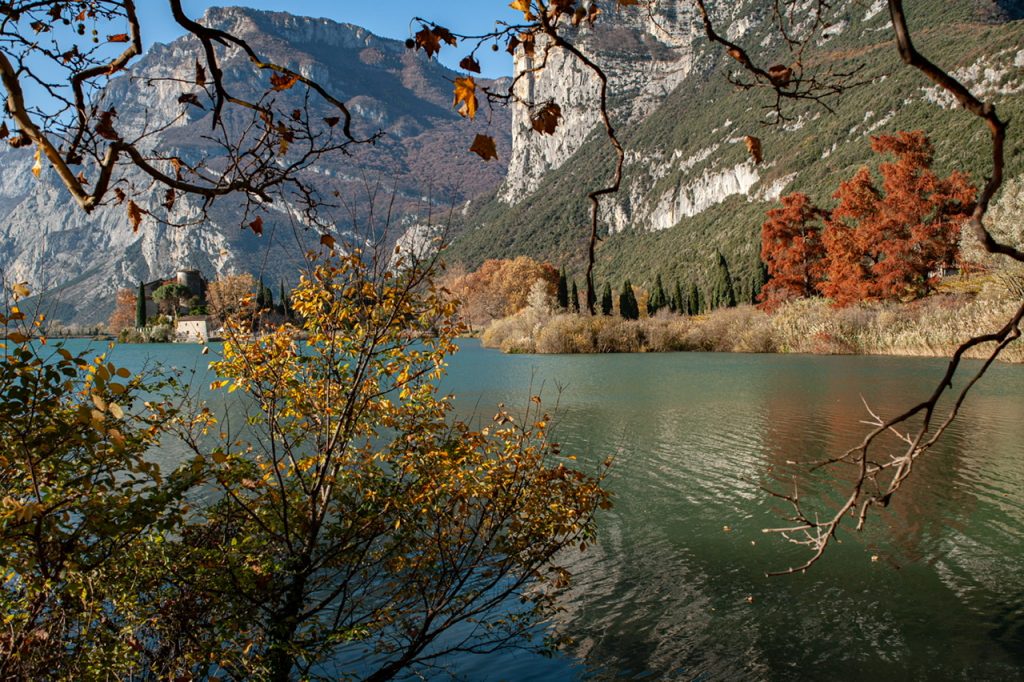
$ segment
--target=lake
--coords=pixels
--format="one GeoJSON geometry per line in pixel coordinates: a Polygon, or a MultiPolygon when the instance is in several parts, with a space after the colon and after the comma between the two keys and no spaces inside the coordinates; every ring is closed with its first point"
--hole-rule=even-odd
{"type": "MultiPolygon", "coordinates": [[[[523,652],[446,661],[455,675],[472,680],[642,679],[646,680],[945,679],[1007,680],[1024,678],[1024,366],[996,365],[972,395],[942,443],[916,466],[914,475],[889,508],[872,515],[865,532],[840,531],[841,542],[807,573],[766,579],[764,573],[804,562],[807,552],[761,530],[779,524],[786,509],[761,488],[791,491],[793,474],[805,475],[806,463],[845,451],[866,433],[864,399],[879,415],[890,415],[927,396],[942,373],[941,359],[710,354],[536,356],[502,355],[468,339],[453,359],[442,390],[457,394],[456,407],[461,416],[486,422],[500,401],[514,409],[527,405],[531,394],[540,392],[549,410],[557,404],[555,436],[587,468],[611,455],[616,460],[608,484],[615,494],[615,507],[600,517],[600,543],[570,560],[576,581],[552,627],[576,639],[570,650],[551,659],[523,652]]],[[[118,346],[111,356],[116,363],[137,368],[151,355],[209,381],[198,346],[118,346]]],[[[819,499],[838,500],[837,478],[819,473],[806,489],[819,499]]]]}

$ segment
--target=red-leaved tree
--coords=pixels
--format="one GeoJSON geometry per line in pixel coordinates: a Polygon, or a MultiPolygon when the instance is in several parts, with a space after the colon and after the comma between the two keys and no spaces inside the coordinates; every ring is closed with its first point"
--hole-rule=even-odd
{"type": "Polygon", "coordinates": [[[975,191],[963,173],[955,171],[945,178],[938,177],[931,169],[933,148],[922,131],[901,131],[893,135],[871,137],[873,152],[894,155],[896,160],[880,164],[882,187],[878,190],[869,171],[862,167],[850,181],[842,183],[834,196],[839,202],[828,221],[823,240],[827,251],[827,281],[821,289],[824,294],[833,298],[838,306],[861,300],[904,300],[922,296],[934,288],[937,269],[955,263],[960,227],[973,211],[975,191]]]}
{"type": "Polygon", "coordinates": [[[796,192],[781,198],[782,207],[769,210],[765,221],[762,226],[762,240],[761,259],[766,264],[770,278],[763,288],[758,298],[761,308],[770,312],[786,301],[816,295],[823,280],[825,251],[823,242],[821,220],[827,215],[822,210],[814,206],[807,194],[796,192]]]}

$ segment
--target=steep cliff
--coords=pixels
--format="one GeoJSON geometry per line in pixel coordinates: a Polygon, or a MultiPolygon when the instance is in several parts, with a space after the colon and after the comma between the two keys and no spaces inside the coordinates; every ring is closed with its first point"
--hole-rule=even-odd
{"type": "MultiPolygon", "coordinates": [[[[451,110],[451,80],[456,74],[396,41],[380,38],[359,27],[325,20],[238,8],[209,9],[204,21],[242,36],[258,51],[317,80],[352,109],[355,133],[366,136],[383,129],[385,136],[374,146],[323,158],[305,174],[326,199],[323,217],[336,224],[338,233],[355,230],[362,236],[377,238],[384,229],[379,214],[370,220],[372,196],[397,208],[390,230],[392,239],[419,223],[432,204],[436,215],[483,192],[493,192],[503,178],[510,147],[508,113],[496,110],[487,133],[496,137],[500,162],[478,165],[467,147],[474,128],[451,110]]],[[[209,279],[223,273],[246,271],[263,276],[268,282],[293,281],[305,250],[317,242],[318,234],[308,231],[305,218],[285,205],[269,205],[262,239],[241,228],[238,200],[217,201],[206,224],[174,228],[148,219],[136,234],[130,227],[123,206],[110,205],[87,216],[76,207],[48,169],[37,181],[31,174],[32,150],[0,151],[0,272],[11,281],[27,281],[34,291],[49,291],[45,302],[52,315],[69,322],[90,323],[104,320],[112,307],[115,290],[168,275],[181,266],[200,269],[209,279]]],[[[175,120],[172,126],[149,139],[153,148],[192,161],[203,159],[216,168],[218,147],[204,137],[210,134],[209,111],[180,104],[181,84],[193,78],[198,46],[194,40],[180,39],[166,45],[154,45],[127,76],[113,80],[102,96],[102,105],[117,107],[118,130],[125,134],[142,131],[156,120],[175,120]]],[[[252,95],[262,92],[261,77],[236,53],[222,64],[232,90],[252,95]]],[[[201,214],[195,199],[179,195],[174,218],[184,222],[201,214]]],[[[124,180],[146,186],[144,178],[128,170],[124,180]]],[[[149,199],[153,206],[162,201],[162,193],[153,190],[149,199]]],[[[423,232],[412,228],[406,242],[423,232]]],[[[298,88],[279,97],[298,97],[298,88]]]]}

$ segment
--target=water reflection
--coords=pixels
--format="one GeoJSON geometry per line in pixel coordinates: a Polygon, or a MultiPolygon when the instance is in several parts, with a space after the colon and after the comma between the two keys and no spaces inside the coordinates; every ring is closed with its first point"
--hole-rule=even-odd
{"type": "MultiPolygon", "coordinates": [[[[758,486],[781,484],[808,462],[845,450],[864,436],[864,397],[878,414],[891,414],[926,395],[941,372],[942,362],[921,359],[690,355],[586,357],[499,357],[471,346],[453,365],[450,385],[458,387],[463,400],[525,402],[530,374],[565,383],[561,437],[567,448],[596,458],[612,451],[618,458],[612,481],[617,507],[603,518],[600,544],[574,561],[579,580],[557,625],[578,638],[572,654],[584,661],[593,679],[854,679],[871,676],[901,679],[1015,678],[1024,670],[1024,649],[1020,645],[1021,548],[1024,543],[1020,494],[1024,460],[1020,455],[1024,367],[999,367],[973,398],[947,439],[918,467],[912,486],[861,535],[843,534],[845,542],[809,575],[767,580],[762,573],[803,561],[803,552],[759,531],[778,522],[776,505],[758,486]]],[[[809,490],[835,500],[843,481],[825,475],[809,490]]],[[[531,677],[558,679],[538,665],[531,677]]]]}

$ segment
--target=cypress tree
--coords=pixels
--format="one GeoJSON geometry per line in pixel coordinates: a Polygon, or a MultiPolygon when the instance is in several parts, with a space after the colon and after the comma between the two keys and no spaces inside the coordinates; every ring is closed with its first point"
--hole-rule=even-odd
{"type": "Polygon", "coordinates": [[[570,301],[573,313],[579,314],[581,310],[579,300],[579,296],[576,282],[573,280],[571,288],[571,299],[570,301]]]}
{"type": "Polygon", "coordinates": [[[602,315],[611,315],[613,308],[613,302],[612,291],[609,283],[606,282],[602,291],[601,298],[601,309],[602,315]]]}
{"type": "Polygon", "coordinates": [[[654,316],[660,309],[665,307],[669,303],[668,298],[664,289],[662,279],[659,273],[656,277],[655,285],[647,303],[647,311],[649,316],[654,316]]]}
{"type": "Polygon", "coordinates": [[[137,296],[135,318],[135,326],[138,328],[144,327],[146,323],[146,310],[145,287],[144,283],[140,281],[137,296]]]}
{"type": "Polygon", "coordinates": [[[273,295],[271,290],[267,287],[262,279],[261,279],[258,284],[256,301],[258,309],[268,309],[274,307],[273,295]]]}
{"type": "Polygon", "coordinates": [[[735,307],[737,303],[737,299],[728,264],[723,254],[717,250],[718,263],[717,261],[717,274],[712,303],[713,307],[735,307]]]}
{"type": "Polygon", "coordinates": [[[563,267],[559,275],[556,294],[557,302],[558,307],[563,310],[567,310],[569,302],[568,297],[567,277],[564,267],[563,267]]]}
{"type": "Polygon", "coordinates": [[[760,295],[769,278],[767,267],[762,260],[758,259],[754,272],[752,283],[752,288],[751,303],[753,304],[757,302],[760,295]]]}
{"type": "Polygon", "coordinates": [[[258,309],[264,309],[266,301],[265,296],[265,292],[266,288],[262,279],[261,279],[257,285],[256,294],[256,304],[258,309]]]}
{"type": "Polygon", "coordinates": [[[624,319],[631,320],[635,320],[639,318],[639,307],[632,288],[631,282],[627,279],[624,284],[619,299],[620,314],[624,319]]]}
{"type": "Polygon", "coordinates": [[[279,284],[279,307],[281,314],[286,317],[290,317],[289,307],[284,285],[282,280],[279,284]]]}
{"type": "Polygon", "coordinates": [[[701,311],[701,298],[700,291],[695,283],[691,285],[688,300],[688,315],[698,315],[701,311]]]}

